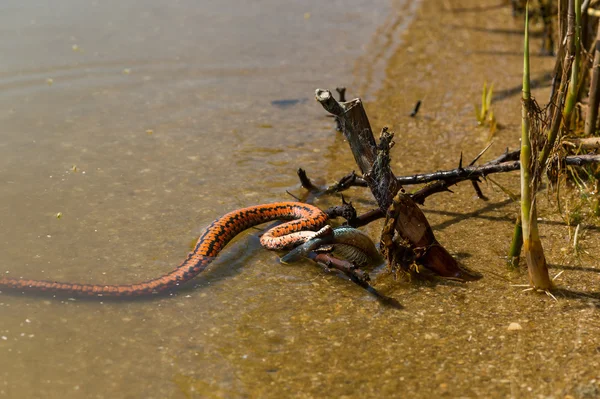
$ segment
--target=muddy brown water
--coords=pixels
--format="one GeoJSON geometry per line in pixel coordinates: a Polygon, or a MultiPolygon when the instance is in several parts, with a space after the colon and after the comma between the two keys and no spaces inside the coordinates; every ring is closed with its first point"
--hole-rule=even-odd
{"type": "MultiPolygon", "coordinates": [[[[521,25],[499,1],[424,1],[407,6],[402,2],[277,2],[266,0],[241,5],[236,2],[87,2],[66,1],[54,3],[8,1],[1,4],[0,116],[3,140],[0,144],[2,271],[14,276],[98,283],[129,283],[157,276],[178,264],[204,226],[226,211],[254,204],[288,199],[286,189],[301,195],[294,169],[301,166],[324,184],[355,168],[346,145],[311,96],[315,88],[350,85],[349,96],[364,96],[375,131],[385,124],[397,132],[393,167],[400,174],[455,167],[461,149],[469,159],[487,143],[487,130],[477,127],[472,112],[484,81],[495,82],[494,106],[501,128],[488,158],[516,145],[519,117],[521,25]],[[407,116],[418,98],[424,102],[416,120],[407,116]]],[[[572,233],[550,203],[542,212],[542,232],[553,274],[563,270],[557,302],[544,295],[530,295],[511,285],[527,283],[526,275],[506,272],[503,260],[517,208],[500,189],[485,184],[488,203],[475,199],[470,185],[459,185],[454,195],[441,194],[429,199],[424,208],[440,241],[466,265],[484,274],[482,281],[467,284],[399,282],[381,274],[374,286],[403,303],[404,310],[389,309],[359,287],[310,263],[280,266],[276,254],[261,249],[255,231],[240,236],[204,274],[172,296],[135,301],[78,300],[3,293],[0,297],[0,397],[62,397],[235,398],[250,397],[597,397],[600,393],[598,319],[598,231],[594,223],[583,224],[578,255],[571,250],[572,233]],[[509,332],[509,323],[518,323],[523,329],[509,332]]],[[[542,82],[533,94],[545,100],[544,76],[551,70],[552,60],[534,56],[534,78],[542,82]]],[[[363,211],[373,207],[369,194],[358,188],[347,193],[363,211]]],[[[514,173],[496,179],[511,190],[517,187],[514,173]]],[[[316,204],[325,208],[339,200],[323,197],[316,204]]],[[[376,238],[377,223],[365,230],[376,238]]]]}

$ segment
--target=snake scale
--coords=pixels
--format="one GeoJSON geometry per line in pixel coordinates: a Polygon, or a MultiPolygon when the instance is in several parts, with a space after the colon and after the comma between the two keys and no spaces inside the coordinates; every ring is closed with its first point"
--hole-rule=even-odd
{"type": "Polygon", "coordinates": [[[318,208],[311,205],[294,202],[280,202],[253,206],[232,211],[215,220],[203,231],[194,248],[180,265],[172,271],[157,278],[134,284],[105,285],[101,284],[86,284],[4,277],[0,279],[0,290],[4,288],[43,292],[68,293],[81,295],[117,297],[126,296],[141,296],[172,289],[193,278],[204,270],[236,235],[249,228],[266,222],[278,220],[290,220],[267,231],[261,238],[261,245],[269,249],[284,249],[305,241],[315,235],[312,231],[320,228],[326,223],[328,216],[318,208]]]}
{"type": "Polygon", "coordinates": [[[295,202],[277,202],[277,203],[258,205],[240,209],[227,213],[210,224],[203,232],[192,250],[176,269],[159,277],[139,283],[111,285],[64,282],[4,277],[0,278],[0,289],[10,289],[39,292],[64,293],[86,296],[100,296],[115,297],[142,296],[177,288],[181,284],[193,278],[204,270],[233,238],[248,228],[267,222],[278,220],[288,220],[288,222],[275,226],[262,235],[260,241],[262,246],[268,249],[286,249],[305,242],[316,236],[314,231],[326,225],[328,216],[318,208],[311,205],[295,202]]]}

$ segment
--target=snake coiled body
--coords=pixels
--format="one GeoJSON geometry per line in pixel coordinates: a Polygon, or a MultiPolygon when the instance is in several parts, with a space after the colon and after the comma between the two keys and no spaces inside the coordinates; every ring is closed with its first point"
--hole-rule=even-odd
{"type": "Polygon", "coordinates": [[[357,229],[346,226],[342,226],[334,228],[328,225],[321,229],[311,238],[284,256],[279,260],[283,263],[287,263],[294,262],[305,257],[312,251],[329,247],[326,251],[349,261],[360,267],[373,266],[380,264],[383,260],[377,249],[369,236],[357,229]]]}
{"type": "Polygon", "coordinates": [[[318,208],[311,205],[295,202],[278,202],[239,209],[226,214],[213,222],[203,231],[194,248],[176,269],[157,278],[135,284],[123,285],[85,284],[4,277],[0,279],[0,290],[5,288],[41,292],[68,293],[77,295],[118,297],[125,296],[143,296],[175,288],[202,272],[234,237],[248,228],[267,222],[277,220],[291,220],[267,231],[261,238],[261,244],[268,249],[285,249],[304,242],[314,236],[313,230],[321,228],[327,222],[328,216],[318,208]]]}

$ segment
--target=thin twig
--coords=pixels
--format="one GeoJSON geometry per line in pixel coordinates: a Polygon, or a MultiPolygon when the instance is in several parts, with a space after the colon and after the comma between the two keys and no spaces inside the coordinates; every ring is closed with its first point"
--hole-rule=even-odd
{"type": "MultiPolygon", "coordinates": [[[[479,181],[480,178],[495,173],[504,173],[519,170],[521,163],[517,160],[498,162],[504,159],[514,159],[516,154],[518,159],[518,151],[511,151],[496,159],[480,166],[471,166],[436,172],[397,177],[398,183],[402,185],[413,185],[433,182],[440,183],[438,188],[431,187],[427,188],[428,196],[435,192],[448,191],[447,188],[462,181],[468,180],[479,181]]],[[[363,179],[352,172],[341,179],[335,184],[324,190],[328,193],[339,192],[343,191],[351,187],[364,187],[368,184],[363,179]]],[[[580,166],[597,163],[600,163],[600,155],[592,154],[586,154],[584,155],[578,155],[568,156],[564,158],[564,164],[574,166],[580,166]]],[[[310,183],[310,178],[306,180],[310,183]]]]}

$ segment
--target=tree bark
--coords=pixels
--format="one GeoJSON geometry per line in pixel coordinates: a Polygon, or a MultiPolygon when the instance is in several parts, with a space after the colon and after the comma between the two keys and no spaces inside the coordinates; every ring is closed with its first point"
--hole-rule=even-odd
{"type": "Polygon", "coordinates": [[[389,151],[393,145],[393,135],[383,128],[379,145],[376,144],[367,115],[360,99],[355,99],[348,102],[338,103],[328,90],[316,89],[316,98],[326,110],[338,118],[344,135],[348,141],[356,162],[360,169],[368,186],[373,194],[381,211],[386,213],[394,201],[394,197],[398,194],[396,198],[398,216],[394,228],[399,235],[421,253],[418,260],[425,267],[441,276],[467,280],[475,277],[461,269],[456,261],[437,241],[425,216],[418,206],[408,195],[401,192],[401,187],[393,173],[390,167],[389,151]]]}

